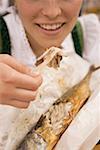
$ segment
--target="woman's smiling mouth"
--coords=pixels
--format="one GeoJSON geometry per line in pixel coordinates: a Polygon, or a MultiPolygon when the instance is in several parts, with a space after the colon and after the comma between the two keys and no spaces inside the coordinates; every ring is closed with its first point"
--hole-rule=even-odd
{"type": "Polygon", "coordinates": [[[42,29],[48,31],[55,31],[61,28],[65,23],[56,23],[54,24],[36,24],[42,29]]]}

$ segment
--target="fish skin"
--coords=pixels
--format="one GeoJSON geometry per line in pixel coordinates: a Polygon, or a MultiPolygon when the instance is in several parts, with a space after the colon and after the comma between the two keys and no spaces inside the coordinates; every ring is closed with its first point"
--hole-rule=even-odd
{"type": "MultiPolygon", "coordinates": [[[[22,142],[17,150],[53,150],[54,148],[61,136],[67,128],[78,112],[84,104],[88,99],[90,97],[91,93],[89,85],[89,83],[92,72],[96,70],[92,65],[88,73],[82,81],[66,92],[65,93],[65,94],[54,103],[45,114],[42,115],[40,119],[37,123],[35,127],[35,128],[32,129],[31,132],[28,133],[23,142],[22,142]],[[68,114],[62,117],[61,127],[57,129],[59,130],[56,132],[54,131],[52,123],[52,119],[51,117],[54,111],[60,108],[59,106],[62,105],[64,111],[65,109],[65,105],[69,103],[69,101],[72,105],[72,106],[68,112],[68,114]],[[31,141],[33,141],[33,146],[31,142],[31,141]]],[[[58,119],[59,117],[59,113],[57,115],[56,113],[55,121],[57,117],[58,119]]],[[[59,118],[58,120],[59,123],[59,118]]]]}

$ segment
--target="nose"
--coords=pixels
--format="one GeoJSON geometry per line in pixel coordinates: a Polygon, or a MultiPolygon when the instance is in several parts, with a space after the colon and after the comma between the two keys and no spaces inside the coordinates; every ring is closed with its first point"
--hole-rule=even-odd
{"type": "Polygon", "coordinates": [[[43,15],[51,19],[54,19],[58,17],[61,13],[61,9],[59,5],[56,0],[48,0],[47,6],[46,3],[44,7],[43,5],[42,13],[43,15]]]}

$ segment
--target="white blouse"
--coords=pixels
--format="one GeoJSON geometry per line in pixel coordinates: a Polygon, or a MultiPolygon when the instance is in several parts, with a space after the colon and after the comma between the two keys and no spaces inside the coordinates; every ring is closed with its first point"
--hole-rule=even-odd
{"type": "Polygon", "coordinates": [[[83,29],[84,39],[84,46],[83,57],[93,64],[97,67],[98,66],[100,66],[100,22],[98,18],[95,14],[88,14],[90,15],[83,16],[79,18],[80,21],[83,29]]]}

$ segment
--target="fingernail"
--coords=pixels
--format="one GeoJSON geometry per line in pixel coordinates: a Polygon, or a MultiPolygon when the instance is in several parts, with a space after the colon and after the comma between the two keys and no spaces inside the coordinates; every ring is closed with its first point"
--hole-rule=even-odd
{"type": "Polygon", "coordinates": [[[37,76],[41,74],[39,72],[34,70],[33,68],[30,73],[31,73],[32,76],[37,76]]]}
{"type": "Polygon", "coordinates": [[[33,72],[34,75],[37,76],[41,74],[37,71],[38,72],[33,72]]]}

